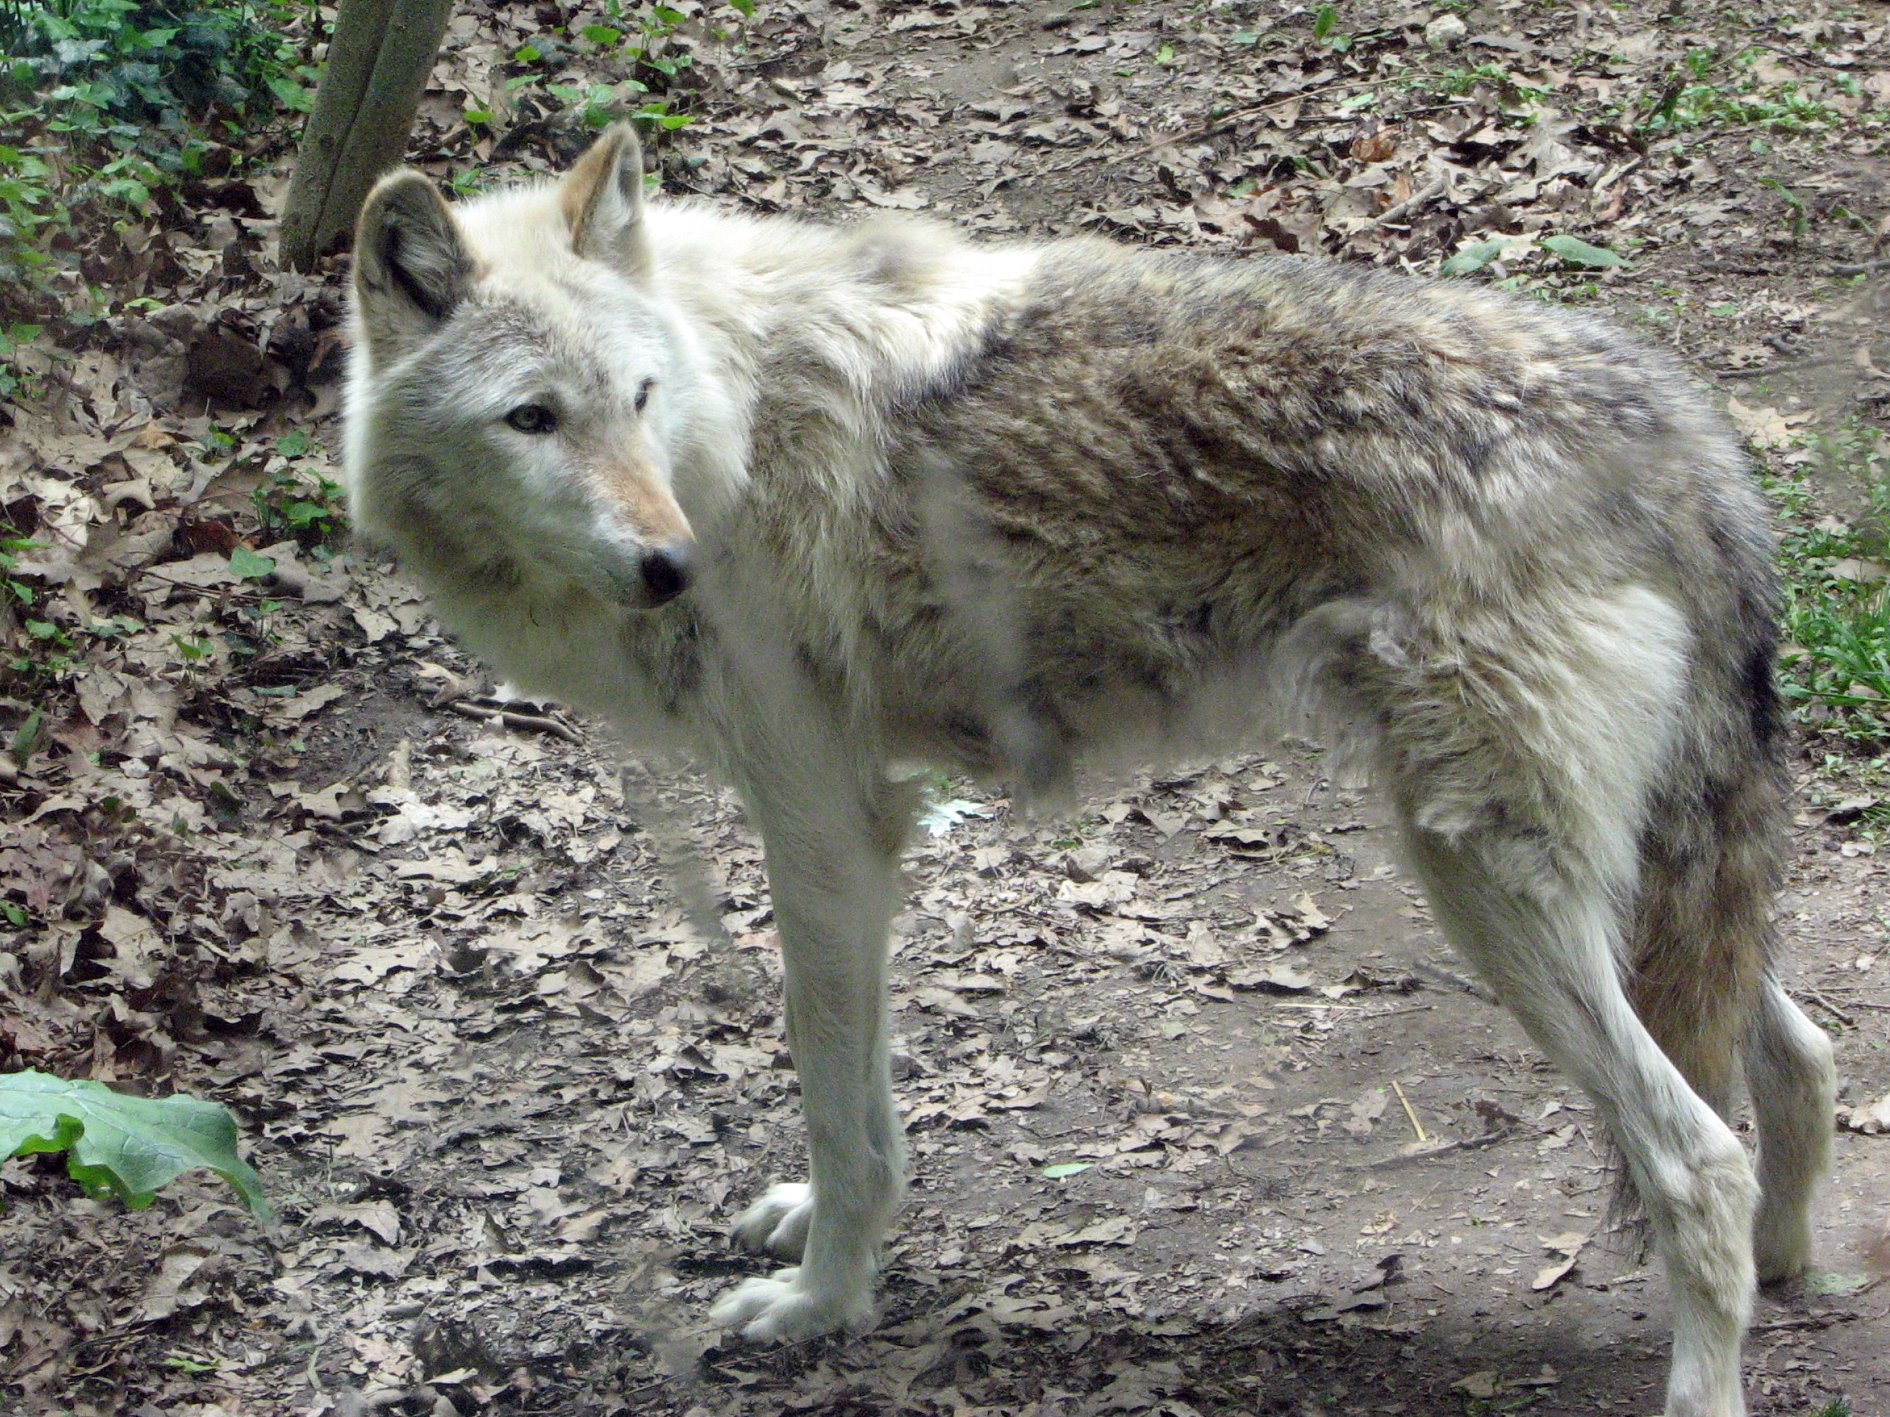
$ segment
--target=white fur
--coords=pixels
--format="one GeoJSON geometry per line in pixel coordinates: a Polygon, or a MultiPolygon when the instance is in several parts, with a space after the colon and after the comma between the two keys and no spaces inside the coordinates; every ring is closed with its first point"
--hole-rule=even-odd
{"type": "MultiPolygon", "coordinates": [[[[950,468],[898,507],[887,452],[903,400],[939,396],[995,316],[1024,300],[1081,302],[1083,291],[1039,282],[1046,247],[980,248],[928,227],[827,228],[635,200],[634,172],[599,162],[609,186],[590,203],[549,185],[483,198],[456,208],[459,248],[423,251],[426,277],[445,290],[463,268],[466,313],[432,325],[391,285],[361,287],[347,411],[346,480],[359,525],[394,545],[432,589],[443,620],[521,685],[596,709],[636,739],[701,752],[738,787],[762,837],[786,967],[786,1022],[809,1126],[810,1181],[774,1186],[736,1224],[741,1243],[799,1262],[728,1293],[712,1313],[754,1339],[801,1338],[871,1325],[878,1246],[904,1186],[904,1141],[889,1084],[886,933],[901,894],[898,854],[911,807],[886,770],[901,753],[951,755],[912,723],[911,694],[954,700],[988,726],[993,766],[1041,793],[1068,788],[1074,750],[1138,753],[1313,706],[1377,769],[1441,923],[1547,1053],[1593,1095],[1620,1143],[1674,1285],[1675,1341],[1667,1417],[1740,1417],[1738,1349],[1757,1261],[1767,1278],[1798,1272],[1808,1258],[1808,1197],[1828,1153],[1829,1045],[1770,981],[1747,1048],[1762,1132],[1763,1201],[1739,1142],[1668,1059],[1630,1005],[1621,977],[1651,803],[1697,728],[1700,627],[1670,566],[1617,567],[1614,533],[1583,521],[1595,484],[1616,485],[1635,456],[1720,478],[1700,498],[1743,506],[1736,453],[1704,416],[1682,408],[1666,446],[1598,427],[1590,462],[1559,431],[1520,432],[1457,490],[1452,451],[1424,425],[1401,438],[1336,431],[1262,455],[1282,468],[1357,467],[1367,502],[1409,500],[1413,532],[1361,559],[1356,592],[1332,593],[1282,631],[1262,585],[1182,704],[1131,681],[1056,718],[1028,697],[1033,648],[1013,611],[1005,558],[950,468]],[[643,551],[686,524],[703,554],[684,614],[636,605],[633,572],[643,551]],[[885,643],[917,581],[945,597],[957,638],[885,643]],[[506,410],[539,399],[561,410],[558,438],[507,433],[506,410]],[[893,564],[885,521],[906,517],[918,564],[893,564]],[[1556,544],[1564,497],[1570,551],[1556,544]]],[[[1454,293],[1497,343],[1514,338],[1525,379],[1552,389],[1561,347],[1525,310],[1454,293]]],[[[1103,601],[1097,622],[1140,634],[1151,607],[1103,601]]],[[[435,227],[410,186],[401,198],[422,239],[435,227]]],[[[1516,398],[1482,393],[1465,405],[1508,417],[1516,398]]],[[[1360,386],[1349,414],[1375,418],[1380,389],[1360,386]]],[[[1097,246],[1081,251],[1097,274],[1126,257],[1097,246]]]]}

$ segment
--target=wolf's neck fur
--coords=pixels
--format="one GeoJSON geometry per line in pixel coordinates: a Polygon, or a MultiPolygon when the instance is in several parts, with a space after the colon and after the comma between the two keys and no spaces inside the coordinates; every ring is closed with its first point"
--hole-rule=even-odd
{"type": "Polygon", "coordinates": [[[793,399],[797,382],[812,379],[831,398],[837,381],[865,406],[880,407],[947,379],[986,326],[1022,289],[1044,250],[971,244],[947,228],[917,220],[876,220],[840,229],[808,222],[763,221],[684,202],[652,204],[647,221],[655,255],[655,289],[679,306],[704,340],[714,377],[734,380],[758,400],[793,399]]]}

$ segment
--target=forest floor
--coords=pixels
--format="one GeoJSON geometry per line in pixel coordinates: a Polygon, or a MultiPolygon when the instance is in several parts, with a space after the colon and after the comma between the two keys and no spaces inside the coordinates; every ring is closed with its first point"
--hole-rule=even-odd
{"type": "MultiPolygon", "coordinates": [[[[886,1259],[883,1322],[864,1338],[755,1350],[712,1329],[706,1306],[760,1263],[730,1249],[726,1227],[752,1195],[804,1166],[759,849],[726,794],[694,776],[620,761],[598,731],[552,707],[503,703],[392,568],[342,541],[334,491],[343,260],[307,277],[276,269],[272,233],[291,158],[278,136],[144,225],[121,222],[87,254],[112,314],[21,356],[32,393],[4,411],[0,507],[44,548],[16,566],[67,645],[7,683],[0,793],[0,1063],[228,1103],[278,1211],[262,1226],[210,1175],[190,1174],[137,1214],[84,1200],[50,1157],[0,1166],[0,1411],[90,1414],[1219,1414],[1645,1414],[1658,1409],[1669,1335],[1664,1281],[1608,1219],[1609,1171],[1594,1112],[1448,956],[1369,799],[1330,782],[1310,744],[1105,786],[1070,819],[1036,822],[958,784],[917,847],[896,940],[894,1055],[915,1177],[886,1259]]],[[[1847,457],[1885,418],[1890,47],[1882,6],[1468,3],[1299,7],[1242,3],[764,0],[749,22],[710,4],[647,43],[639,71],[689,123],[661,139],[665,187],[764,210],[925,212],[997,239],[1079,232],[1232,251],[1279,248],[1477,280],[1606,311],[1715,381],[1798,525],[1841,524],[1868,500],[1847,457]]],[[[1838,1045],[1838,1169],[1820,1204],[1818,1272],[1759,1301],[1745,1367],[1758,1417],[1866,1417],[1890,1404],[1890,988],[1880,752],[1813,714],[1800,724],[1787,980],[1838,1045]]],[[[460,189],[568,163],[630,63],[599,5],[463,5],[423,105],[414,159],[460,189]]]]}

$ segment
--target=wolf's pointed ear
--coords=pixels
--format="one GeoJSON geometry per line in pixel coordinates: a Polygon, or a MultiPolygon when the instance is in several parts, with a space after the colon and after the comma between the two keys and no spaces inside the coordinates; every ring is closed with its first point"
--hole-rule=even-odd
{"type": "Polygon", "coordinates": [[[607,263],[627,275],[639,277],[647,273],[650,262],[644,219],[645,206],[641,150],[632,125],[621,121],[606,131],[573,166],[560,183],[559,198],[578,255],[607,263]]]}
{"type": "Polygon", "coordinates": [[[472,266],[453,215],[434,184],[420,172],[405,170],[383,177],[369,193],[357,225],[354,253],[354,279],[357,302],[372,351],[377,355],[400,350],[438,327],[464,299],[469,287],[472,266]]]}

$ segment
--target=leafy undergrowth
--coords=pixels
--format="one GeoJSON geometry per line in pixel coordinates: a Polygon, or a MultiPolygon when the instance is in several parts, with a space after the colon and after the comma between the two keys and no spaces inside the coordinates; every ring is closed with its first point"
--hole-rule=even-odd
{"type": "Polygon", "coordinates": [[[1766,454],[1771,492],[1781,511],[1780,561],[1783,589],[1781,687],[1806,735],[1807,756],[1818,768],[1810,795],[1833,817],[1875,841],[1890,824],[1888,753],[1890,749],[1890,452],[1879,429],[1853,417],[1825,432],[1791,435],[1788,445],[1766,454]]]}
{"type": "MultiPolygon", "coordinates": [[[[0,323],[14,344],[39,338],[45,319],[57,322],[66,348],[79,328],[124,314],[152,228],[192,231],[194,208],[219,201],[227,184],[244,180],[257,160],[279,145],[294,115],[309,108],[314,71],[307,61],[312,9],[283,0],[74,0],[49,5],[13,0],[0,7],[0,270],[0,323]]],[[[0,349],[0,369],[15,361],[0,349]]]]}
{"type": "Polygon", "coordinates": [[[1809,450],[1818,480],[1852,508],[1850,515],[1814,514],[1815,485],[1804,474],[1780,485],[1781,499],[1792,514],[1780,553],[1788,590],[1782,623],[1787,642],[1783,656],[1787,695],[1803,704],[1807,722],[1870,749],[1890,744],[1890,452],[1877,429],[1854,422],[1811,440],[1809,450]]]}
{"type": "MultiPolygon", "coordinates": [[[[976,818],[920,849],[917,917],[902,949],[901,1071],[923,1177],[895,1263],[892,1326],[876,1346],[752,1354],[716,1347],[693,1316],[740,1271],[718,1234],[744,1195],[797,1165],[758,857],[718,798],[687,786],[649,814],[618,801],[568,719],[485,695],[408,588],[348,545],[334,483],[343,262],[305,278],[274,267],[273,219],[323,10],[211,5],[254,21],[215,61],[239,88],[183,86],[204,46],[179,8],[79,0],[0,12],[86,24],[62,74],[14,64],[0,181],[11,282],[0,352],[0,1066],[218,1098],[236,1107],[283,1210],[285,1244],[265,1251],[220,1184],[186,1175],[135,1216],[96,1207],[44,1162],[0,1168],[0,1404],[74,1412],[410,1410],[728,1412],[882,1410],[1347,1411],[1408,1400],[1410,1410],[1638,1411],[1661,1360],[1626,1317],[1644,1275],[1521,1292],[1494,1265],[1535,1274],[1555,1209],[1593,1209],[1587,1122],[1550,1102],[1514,1038],[1460,1049],[1485,1016],[1396,962],[1306,957],[1299,892],[1339,905],[1385,894],[1365,948],[1412,935],[1419,907],[1355,858],[1370,831],[1248,767],[1165,784],[1017,846],[976,818]],[[1383,1069],[1434,1018],[1436,1046],[1405,1092],[1464,1152],[1408,1205],[1385,1174],[1295,1146],[1388,1142],[1383,1069]],[[700,882],[659,850],[675,819],[699,823],[700,882]],[[1526,1334],[1589,1313],[1593,1346],[1526,1334]],[[1401,1287],[1405,1252],[1438,1283],[1401,1287]]],[[[1873,187],[1890,97],[1877,18],[1791,7],[1437,6],[812,2],[805,5],[459,5],[409,152],[455,189],[563,166],[614,112],[640,112],[668,189],[767,211],[933,213],[986,236],[1100,233],[1136,243],[1329,255],[1600,307],[1728,382],[1744,427],[1785,482],[1804,742],[1854,776],[1807,830],[1806,882],[1864,866],[1876,703],[1865,636],[1882,542],[1857,478],[1887,394],[1880,198],[1873,187]]],[[[1807,895],[1806,964],[1847,1038],[1851,1138],[1876,1146],[1884,1061],[1870,1046],[1881,908],[1843,877],[1838,901],[1807,895]]],[[[1890,1380],[1880,1349],[1856,1340],[1863,1300],[1783,1317],[1756,1355],[1759,1412],[1789,1417],[1890,1380]]]]}

